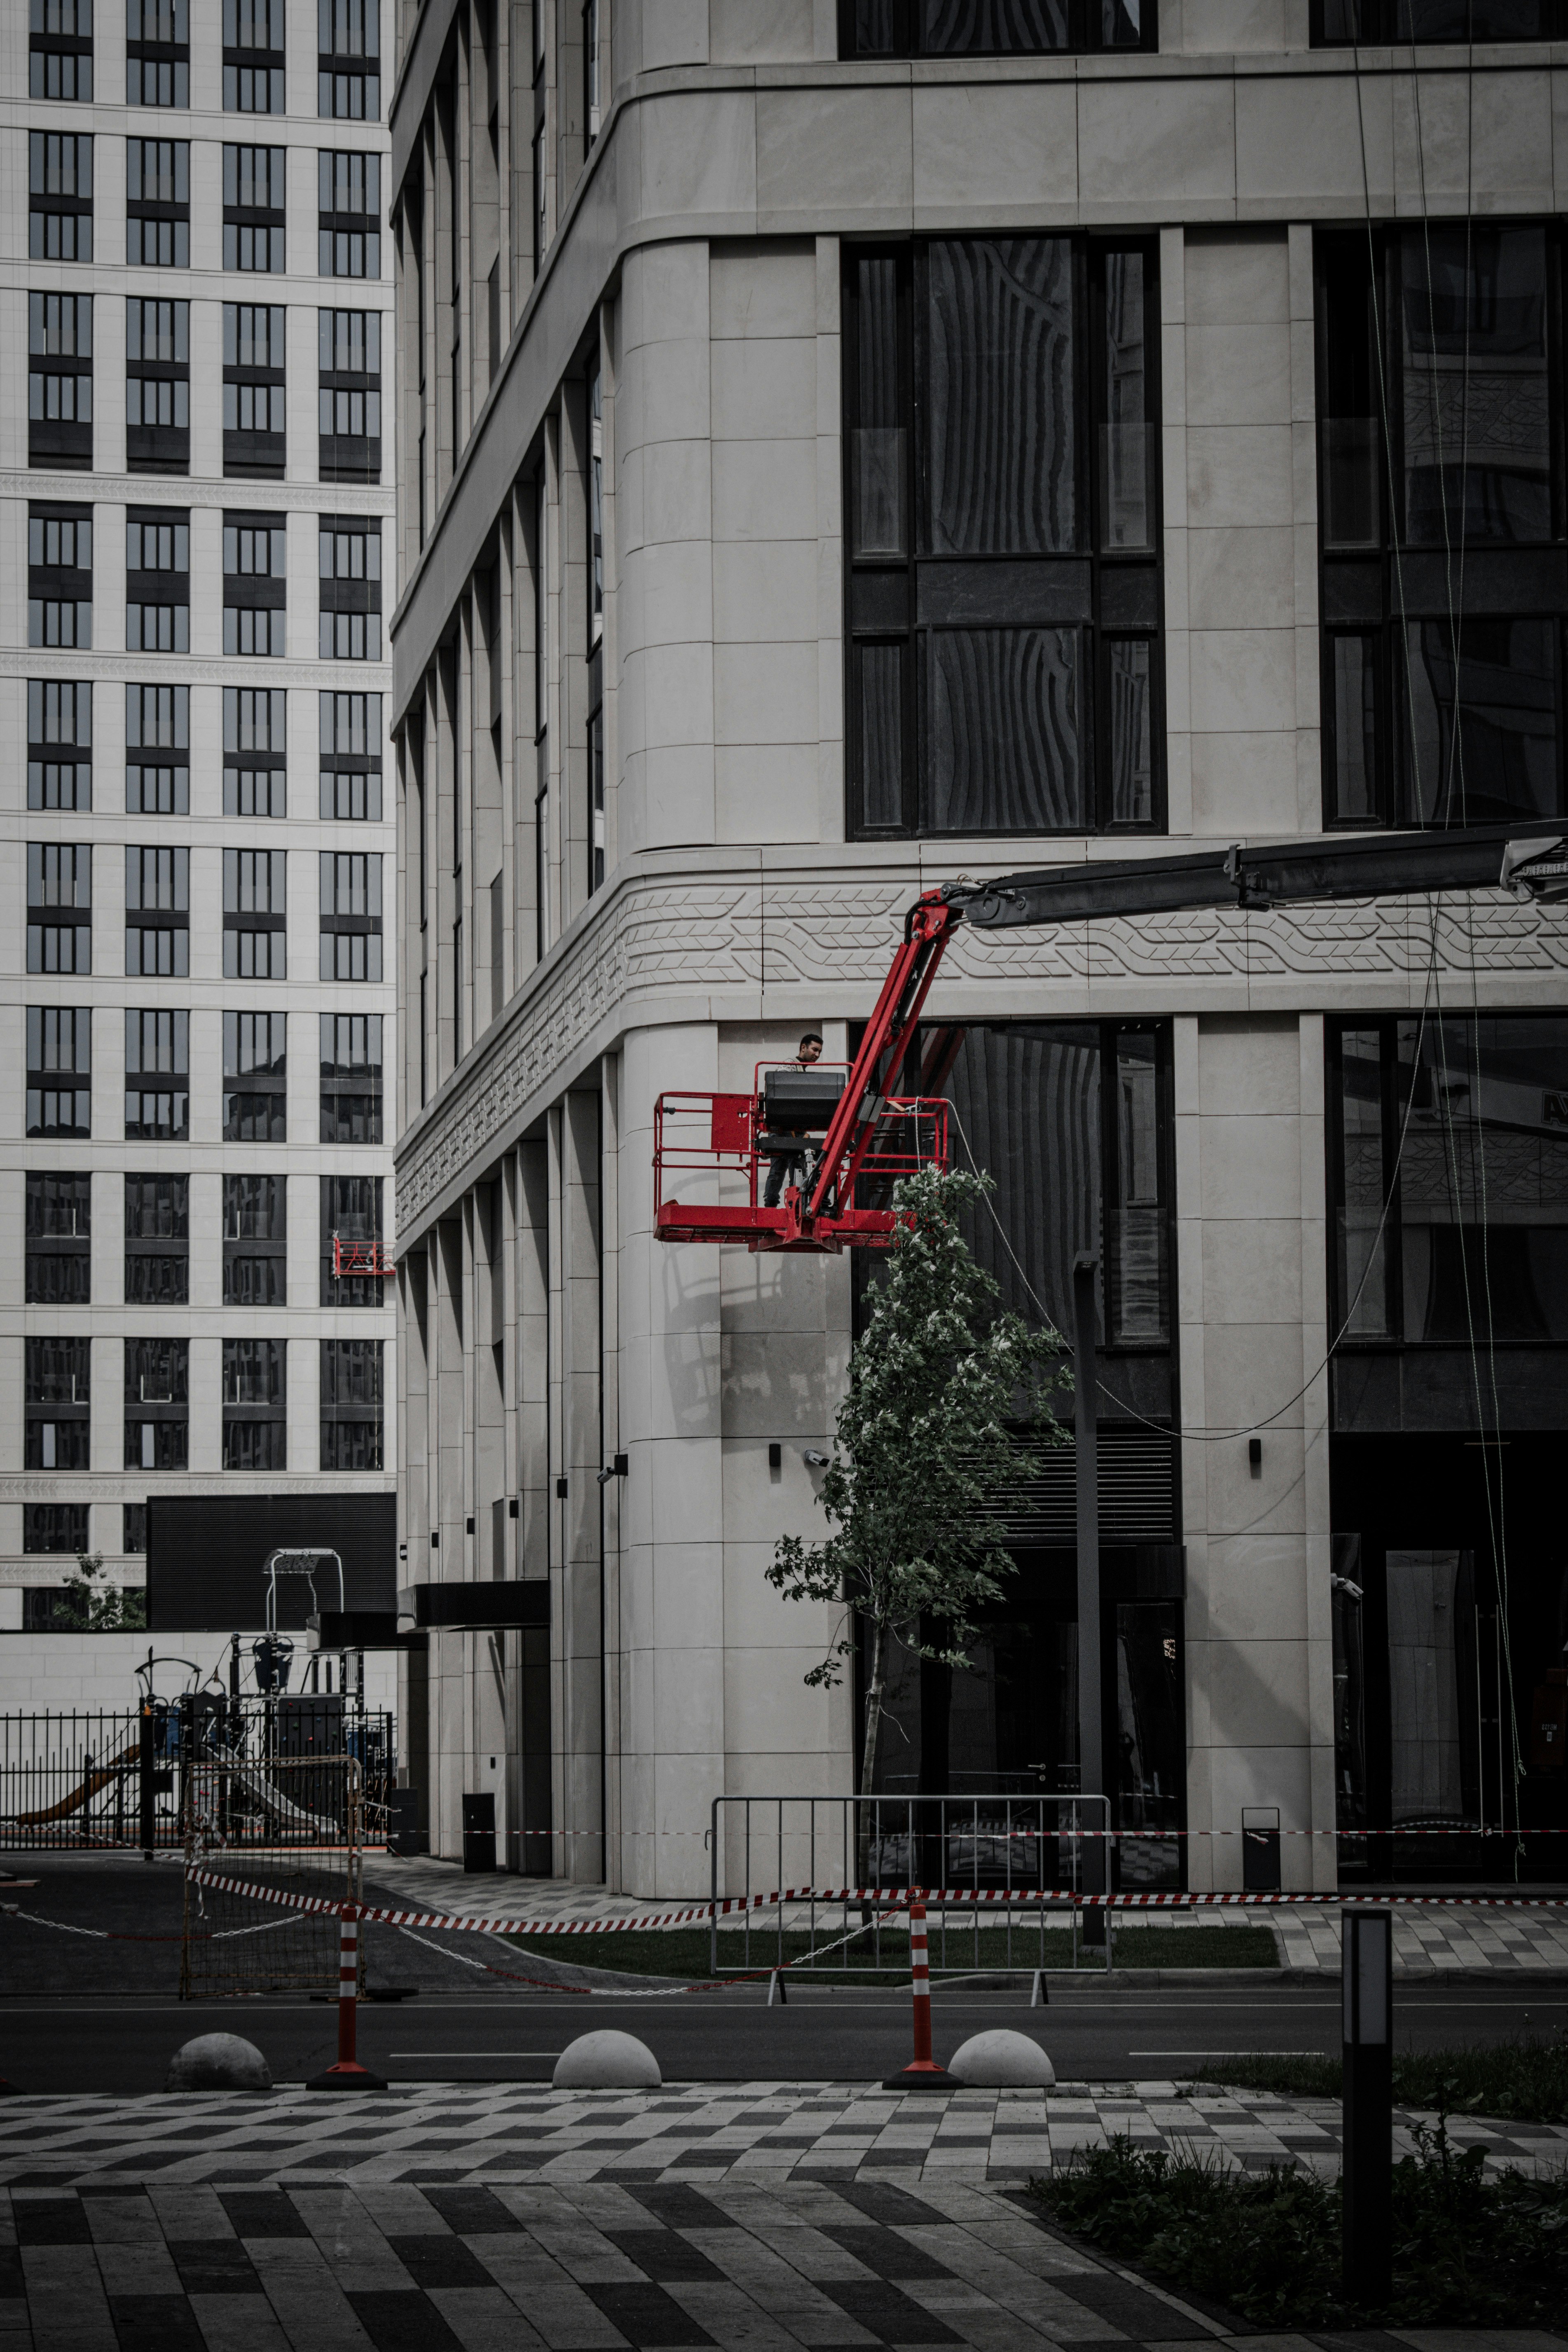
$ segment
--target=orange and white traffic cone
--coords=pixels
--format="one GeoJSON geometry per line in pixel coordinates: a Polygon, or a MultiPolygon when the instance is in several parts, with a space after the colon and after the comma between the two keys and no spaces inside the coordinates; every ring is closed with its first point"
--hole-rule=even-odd
{"type": "Polygon", "coordinates": [[[334,2065],[307,2082],[306,2087],[321,2090],[380,2090],[387,2087],[386,2081],[361,2065],[357,2060],[357,2031],[359,1910],[353,1903],[344,1905],[340,1915],[339,2009],[338,2058],[334,2065]]]}
{"type": "Polygon", "coordinates": [[[911,1948],[913,2055],[910,2064],[882,2083],[883,2089],[910,2090],[959,2089],[958,2082],[932,2060],[930,1982],[925,1906],[918,1897],[910,1904],[910,1933],[911,1948]]]}

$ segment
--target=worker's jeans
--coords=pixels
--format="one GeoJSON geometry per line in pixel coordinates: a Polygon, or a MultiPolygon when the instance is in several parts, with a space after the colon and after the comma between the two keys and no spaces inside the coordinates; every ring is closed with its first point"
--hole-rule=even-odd
{"type": "Polygon", "coordinates": [[[799,1154],[777,1155],[773,1158],[763,1197],[763,1205],[770,1208],[780,1205],[784,1190],[787,1184],[796,1184],[804,1189],[807,1178],[809,1156],[804,1149],[799,1154]]]}

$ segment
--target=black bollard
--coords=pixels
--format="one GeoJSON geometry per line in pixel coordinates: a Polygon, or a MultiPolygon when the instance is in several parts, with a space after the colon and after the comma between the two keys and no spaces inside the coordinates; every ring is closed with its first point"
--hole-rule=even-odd
{"type": "Polygon", "coordinates": [[[1392,1913],[1370,1909],[1342,1912],[1343,2028],[1342,2130],[1343,2273],[1346,2295],[1367,2311],[1386,2307],[1392,2289],[1392,1913]]]}

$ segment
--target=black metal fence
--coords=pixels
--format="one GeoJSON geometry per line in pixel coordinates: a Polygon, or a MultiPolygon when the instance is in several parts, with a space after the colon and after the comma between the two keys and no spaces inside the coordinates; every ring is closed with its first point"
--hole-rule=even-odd
{"type": "Polygon", "coordinates": [[[224,1842],[232,1846],[316,1847],[348,1843],[352,1829],[341,1805],[300,1801],[311,1759],[353,1759],[360,1768],[359,1822],[370,1841],[379,1842],[396,1766],[392,1713],[362,1709],[342,1695],[233,1698],[206,1690],[134,1709],[0,1715],[0,1850],[169,1848],[180,1844],[195,1818],[208,1811],[213,1766],[226,1767],[224,1785],[236,1793],[223,1826],[224,1842]]]}

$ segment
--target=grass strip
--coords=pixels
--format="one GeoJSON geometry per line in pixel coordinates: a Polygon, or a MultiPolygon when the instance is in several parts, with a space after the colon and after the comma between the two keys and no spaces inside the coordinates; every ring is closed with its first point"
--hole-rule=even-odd
{"type": "MultiPolygon", "coordinates": [[[[1545,2037],[1532,2035],[1489,2046],[1473,2045],[1398,2053],[1394,2059],[1394,2095],[1404,2105],[1507,2119],[1568,2124],[1568,2034],[1545,2037]]],[[[1239,2054],[1206,2060],[1193,2079],[1289,2096],[1341,2097],[1342,2070],[1340,2058],[1306,2053],[1287,2056],[1239,2054]]]]}
{"type": "MultiPolygon", "coordinates": [[[[582,1937],[510,1937],[520,1951],[533,1956],[626,1972],[706,1979],[713,1973],[709,1932],[705,1927],[619,1932],[582,1937]]],[[[1219,1925],[1181,1929],[1140,1927],[1117,1930],[1113,1942],[1118,1968],[1273,1968],[1279,1964],[1275,1939],[1268,1928],[1219,1925]]],[[[945,1939],[932,1929],[930,1964],[939,1978],[944,1968],[1029,1971],[1038,1968],[1064,1969],[1072,1968],[1071,1929],[1036,1930],[994,1928],[949,1930],[945,1939]]],[[[899,1928],[867,1931],[847,1947],[838,1944],[844,1927],[818,1928],[816,1946],[837,1946],[811,1974],[815,1979],[907,1980],[910,1968],[908,1933],[899,1928]]],[[[721,1972],[766,1971],[783,1961],[801,1961],[813,1947],[805,1929],[778,1934],[722,1928],[719,1937],[721,1972]]],[[[1079,1948],[1080,1968],[1100,1973],[1102,1961],[1079,1948]]]]}

